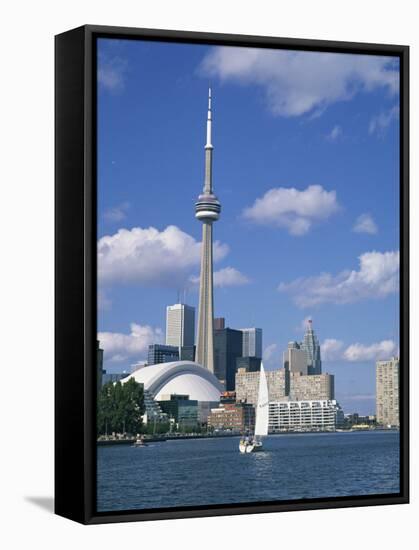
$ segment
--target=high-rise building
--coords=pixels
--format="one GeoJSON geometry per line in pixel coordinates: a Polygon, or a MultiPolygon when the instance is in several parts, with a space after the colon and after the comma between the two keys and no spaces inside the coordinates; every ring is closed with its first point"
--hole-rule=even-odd
{"type": "Polygon", "coordinates": [[[308,320],[306,331],[304,335],[304,339],[301,345],[301,349],[302,349],[306,352],[308,368],[308,374],[321,374],[321,365],[320,345],[312,326],[312,319],[308,320]]]}
{"type": "Polygon", "coordinates": [[[247,372],[256,372],[260,371],[261,363],[261,358],[255,357],[238,357],[236,360],[236,373],[238,369],[243,369],[247,372]]]}
{"type": "Polygon", "coordinates": [[[284,368],[291,372],[299,372],[304,375],[308,375],[308,368],[307,355],[305,350],[301,349],[301,345],[297,342],[290,342],[287,349],[283,355],[283,364],[284,368]]]}
{"type": "Polygon", "coordinates": [[[202,242],[198,321],[196,362],[214,373],[214,340],[213,327],[214,323],[213,282],[213,223],[219,219],[221,205],[213,192],[212,179],[212,157],[213,149],[211,132],[212,128],[211,97],[211,89],[209,89],[207,125],[207,136],[205,148],[205,175],[203,193],[199,196],[195,206],[195,217],[202,222],[202,242]]]}
{"type": "Polygon", "coordinates": [[[291,400],[301,401],[318,400],[334,400],[334,375],[326,373],[315,375],[304,375],[298,372],[290,372],[289,394],[291,400]]]}
{"type": "Polygon", "coordinates": [[[242,357],[255,357],[262,358],[262,328],[246,328],[240,329],[243,334],[243,342],[242,357]]]}
{"type": "Polygon", "coordinates": [[[185,304],[179,303],[166,307],[166,345],[179,347],[190,346],[194,346],[195,316],[195,308],[185,304]]]}
{"type": "Polygon", "coordinates": [[[214,331],[214,374],[224,385],[226,390],[231,391],[235,389],[236,359],[242,355],[242,331],[230,328],[223,329],[214,331]]]}
{"type": "Polygon", "coordinates": [[[376,415],[377,423],[387,426],[393,426],[397,427],[400,425],[399,410],[399,377],[400,365],[399,358],[394,357],[389,360],[376,362],[376,415]]]}
{"type": "Polygon", "coordinates": [[[148,352],[148,365],[152,365],[161,363],[179,361],[179,348],[175,346],[170,346],[162,344],[153,344],[149,345],[148,352]]]}
{"type": "MultiPolygon", "coordinates": [[[[260,375],[260,372],[248,372],[244,369],[239,369],[236,374],[236,381],[235,385],[237,401],[245,401],[248,403],[257,404],[260,375]]],[[[289,372],[285,369],[278,369],[273,371],[265,371],[268,387],[269,401],[280,401],[286,399],[289,393],[289,372]]]]}
{"type": "Polygon", "coordinates": [[[179,359],[182,361],[190,361],[194,362],[195,360],[195,346],[182,346],[179,350],[179,359]]]}
{"type": "Polygon", "coordinates": [[[217,317],[219,318],[214,318],[214,330],[224,329],[225,327],[225,318],[223,317],[217,317]]]}

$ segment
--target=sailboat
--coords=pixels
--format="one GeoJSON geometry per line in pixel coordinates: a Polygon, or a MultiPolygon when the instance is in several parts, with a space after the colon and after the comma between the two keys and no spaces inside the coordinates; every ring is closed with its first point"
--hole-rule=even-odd
{"type": "Polygon", "coordinates": [[[258,397],[256,408],[255,429],[254,436],[245,437],[240,440],[239,449],[241,453],[249,453],[262,450],[262,437],[268,435],[269,403],[268,389],[266,376],[262,362],[260,371],[258,397]]]}

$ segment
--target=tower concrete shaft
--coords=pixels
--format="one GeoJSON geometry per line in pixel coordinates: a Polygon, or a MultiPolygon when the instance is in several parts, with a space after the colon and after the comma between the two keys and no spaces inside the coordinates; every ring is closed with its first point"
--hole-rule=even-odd
{"type": "Polygon", "coordinates": [[[214,346],[213,335],[214,313],[213,284],[213,222],[218,220],[221,209],[220,203],[213,192],[212,183],[212,156],[213,148],[211,140],[212,123],[211,102],[211,88],[209,91],[207,125],[207,141],[205,147],[205,173],[203,193],[199,196],[195,206],[195,217],[203,223],[202,238],[200,285],[199,300],[198,325],[196,359],[197,363],[214,373],[214,346]]]}
{"type": "Polygon", "coordinates": [[[212,248],[213,244],[212,233],[212,222],[204,222],[202,230],[202,246],[201,267],[200,282],[199,303],[198,326],[196,361],[203,366],[214,373],[214,354],[213,331],[214,305],[213,307],[213,257],[212,248]]]}

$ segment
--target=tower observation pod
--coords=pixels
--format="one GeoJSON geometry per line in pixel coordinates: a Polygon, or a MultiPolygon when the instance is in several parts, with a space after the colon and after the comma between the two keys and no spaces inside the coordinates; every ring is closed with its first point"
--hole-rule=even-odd
{"type": "Polygon", "coordinates": [[[213,243],[212,224],[219,219],[221,208],[219,200],[213,192],[212,177],[212,157],[213,153],[212,136],[212,100],[210,87],[208,98],[207,133],[205,149],[205,175],[203,192],[199,196],[195,206],[195,217],[202,222],[202,242],[198,322],[196,362],[214,373],[214,354],[213,331],[214,308],[213,299],[213,243]]]}

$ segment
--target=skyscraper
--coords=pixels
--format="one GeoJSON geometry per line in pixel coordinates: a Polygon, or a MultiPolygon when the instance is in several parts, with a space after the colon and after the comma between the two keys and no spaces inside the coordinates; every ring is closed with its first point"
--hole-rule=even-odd
{"type": "Polygon", "coordinates": [[[230,328],[227,328],[214,331],[214,374],[224,385],[226,390],[231,391],[235,389],[236,362],[237,358],[241,356],[242,350],[242,331],[230,328]]]}
{"type": "Polygon", "coordinates": [[[308,375],[308,370],[307,355],[305,350],[301,349],[301,345],[297,342],[289,342],[287,350],[283,354],[283,364],[284,368],[291,372],[298,372],[304,375],[308,375]]]}
{"type": "Polygon", "coordinates": [[[220,203],[213,192],[212,181],[212,157],[213,149],[211,133],[212,129],[211,96],[211,89],[209,89],[207,125],[207,136],[205,148],[205,175],[203,193],[199,196],[195,206],[195,217],[203,223],[202,238],[201,264],[199,302],[196,362],[214,373],[214,345],[213,326],[214,322],[213,287],[213,239],[212,224],[219,219],[221,208],[220,203]]]}
{"type": "Polygon", "coordinates": [[[308,372],[309,375],[314,374],[321,374],[321,365],[320,345],[316,335],[312,327],[312,320],[310,319],[307,324],[307,327],[301,347],[306,353],[307,356],[308,372]]]}
{"type": "Polygon", "coordinates": [[[167,307],[166,312],[166,345],[179,347],[192,346],[194,345],[195,316],[195,308],[188,305],[179,303],[167,307]]]}
{"type": "Polygon", "coordinates": [[[376,366],[376,415],[378,423],[387,426],[399,426],[399,369],[400,367],[398,358],[394,357],[387,361],[377,361],[376,366]]]}
{"type": "Polygon", "coordinates": [[[242,357],[253,357],[262,358],[262,328],[246,328],[241,330],[243,334],[243,344],[242,357]]]}

